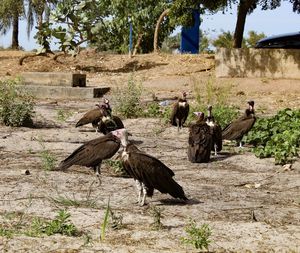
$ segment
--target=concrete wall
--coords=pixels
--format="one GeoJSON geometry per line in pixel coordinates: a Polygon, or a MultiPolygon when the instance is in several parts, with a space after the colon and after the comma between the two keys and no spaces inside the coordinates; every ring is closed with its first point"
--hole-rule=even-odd
{"type": "Polygon", "coordinates": [[[279,78],[285,78],[300,79],[300,49],[233,49],[219,48],[215,54],[216,70],[216,77],[256,77],[279,78]]]}

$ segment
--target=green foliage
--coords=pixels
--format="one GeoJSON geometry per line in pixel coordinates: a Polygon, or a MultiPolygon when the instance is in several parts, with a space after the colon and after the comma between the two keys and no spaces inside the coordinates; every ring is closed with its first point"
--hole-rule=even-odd
{"type": "Polygon", "coordinates": [[[248,36],[245,40],[245,43],[246,47],[253,48],[254,48],[258,40],[262,39],[263,38],[267,36],[263,33],[257,33],[254,31],[250,31],[248,32],[248,36]]]}
{"type": "Polygon", "coordinates": [[[79,236],[80,234],[79,230],[76,227],[70,220],[71,215],[67,212],[64,210],[59,210],[58,214],[55,218],[55,219],[50,221],[46,221],[40,218],[34,218],[32,222],[30,230],[27,233],[27,235],[35,237],[40,235],[45,234],[49,236],[56,234],[60,234],[70,236],[79,236]]]}
{"type": "Polygon", "coordinates": [[[5,125],[10,126],[28,126],[32,125],[32,117],[34,113],[34,97],[27,93],[24,89],[16,80],[7,80],[5,81],[0,81],[0,119],[5,125]]]}
{"type": "Polygon", "coordinates": [[[209,238],[212,233],[210,228],[208,224],[204,224],[199,227],[196,226],[196,222],[194,220],[190,220],[188,225],[185,227],[185,231],[187,235],[187,237],[185,237],[181,238],[181,241],[186,244],[189,244],[194,246],[194,248],[199,249],[201,250],[205,248],[207,251],[211,241],[209,238]]]}
{"type": "MultiPolygon", "coordinates": [[[[237,117],[238,113],[238,108],[228,104],[227,100],[228,101],[230,93],[232,86],[230,83],[220,86],[216,84],[216,79],[211,78],[206,81],[194,82],[194,89],[195,103],[190,104],[190,112],[202,111],[202,112],[206,113],[208,104],[209,105],[210,103],[213,107],[213,113],[215,120],[219,123],[222,128],[229,124],[233,119],[237,117]]],[[[194,120],[194,116],[193,113],[190,113],[186,123],[188,123],[194,120]]]]}
{"type": "Polygon", "coordinates": [[[40,155],[42,163],[42,168],[45,170],[49,171],[54,169],[57,161],[56,157],[48,150],[44,150],[40,152],[40,155]]]}
{"type": "Polygon", "coordinates": [[[218,39],[213,40],[213,42],[212,43],[214,47],[219,48],[223,47],[226,48],[232,48],[233,46],[233,33],[229,31],[225,32],[226,31],[222,31],[222,33],[216,38],[218,39]]]}
{"type": "Polygon", "coordinates": [[[142,86],[141,84],[137,84],[133,78],[130,78],[126,86],[122,88],[117,88],[119,89],[115,92],[119,95],[116,96],[116,111],[122,116],[126,118],[135,118],[141,115],[142,111],[141,100],[142,90],[142,86]]]}
{"type": "Polygon", "coordinates": [[[70,111],[64,110],[63,109],[59,109],[58,111],[57,109],[57,119],[60,121],[65,122],[68,118],[72,116],[74,114],[70,111]]]}
{"type": "Polygon", "coordinates": [[[268,118],[264,118],[258,119],[253,128],[248,134],[245,140],[248,143],[255,145],[254,152],[257,157],[261,158],[270,157],[275,157],[275,164],[285,164],[292,161],[293,157],[299,156],[298,155],[300,143],[300,110],[292,110],[288,108],[278,112],[275,116],[268,118]]]}
{"type": "Polygon", "coordinates": [[[0,236],[3,237],[12,238],[15,233],[15,231],[11,229],[7,228],[6,228],[2,225],[0,225],[0,236]]]}
{"type": "Polygon", "coordinates": [[[155,230],[160,230],[163,226],[162,221],[161,223],[161,218],[163,218],[163,214],[162,213],[164,209],[162,208],[157,207],[155,206],[151,206],[150,211],[149,210],[151,217],[152,215],[153,220],[153,224],[152,222],[151,227],[155,230]]]}
{"type": "Polygon", "coordinates": [[[105,160],[104,159],[103,163],[108,165],[109,167],[113,169],[113,173],[119,176],[127,176],[127,174],[123,167],[122,162],[120,160],[116,160],[109,159],[105,160]]]}
{"type": "Polygon", "coordinates": [[[109,222],[110,206],[110,199],[108,199],[107,207],[106,207],[103,223],[101,227],[100,241],[104,241],[105,237],[106,228],[109,222]]]}

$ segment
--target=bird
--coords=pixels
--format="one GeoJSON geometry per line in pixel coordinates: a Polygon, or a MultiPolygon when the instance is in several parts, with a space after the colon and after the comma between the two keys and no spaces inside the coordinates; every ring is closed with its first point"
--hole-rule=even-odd
{"type": "Polygon", "coordinates": [[[119,149],[122,143],[125,147],[124,141],[125,137],[123,137],[127,135],[127,129],[119,129],[114,131],[113,131],[108,134],[89,141],[82,145],[76,149],[66,158],[61,162],[56,170],[65,170],[74,165],[79,165],[93,168],[98,178],[101,184],[100,175],[100,171],[102,160],[108,159],[112,157],[119,149]]]}
{"type": "Polygon", "coordinates": [[[208,107],[208,115],[207,113],[206,121],[207,125],[209,125],[212,131],[212,139],[213,137],[212,149],[214,152],[215,156],[216,156],[218,151],[219,153],[222,149],[222,129],[220,125],[216,122],[214,117],[212,114],[212,107],[210,104],[208,107]]]}
{"type": "Polygon", "coordinates": [[[106,98],[104,98],[103,103],[104,107],[105,105],[106,110],[108,113],[108,117],[102,117],[98,124],[98,131],[104,134],[106,134],[110,132],[115,130],[124,128],[124,125],[120,117],[116,116],[117,115],[112,115],[112,109],[110,105],[109,100],[106,98]]]}
{"type": "Polygon", "coordinates": [[[178,128],[178,132],[180,128],[182,128],[188,116],[189,112],[189,104],[186,98],[187,94],[184,90],[184,92],[182,92],[182,98],[179,98],[177,102],[174,105],[172,109],[171,117],[170,122],[171,120],[171,125],[179,127],[178,128]]]}
{"type": "Polygon", "coordinates": [[[121,154],[121,160],[125,171],[135,180],[138,193],[138,198],[137,203],[141,206],[145,205],[146,196],[152,197],[155,189],[156,189],[162,193],[169,193],[172,197],[181,199],[186,201],[188,199],[185,194],[183,189],[173,178],[174,172],[158,159],[142,151],[135,145],[131,143],[128,143],[121,154]]]}
{"type": "Polygon", "coordinates": [[[191,124],[189,127],[188,148],[188,158],[190,162],[195,163],[206,163],[210,161],[210,155],[213,141],[212,132],[212,131],[209,125],[205,122],[204,113],[202,112],[194,112],[194,113],[198,118],[196,122],[191,124]]]}
{"type": "Polygon", "coordinates": [[[108,111],[106,106],[104,105],[106,104],[102,104],[98,103],[100,104],[96,104],[96,108],[93,109],[84,114],[82,118],[77,122],[75,127],[78,128],[76,127],[82,126],[87,124],[92,123],[92,125],[96,130],[97,133],[98,129],[98,124],[104,116],[105,117],[110,117],[109,111],[108,111]]]}
{"type": "Polygon", "coordinates": [[[242,140],[243,136],[249,132],[253,126],[255,124],[256,120],[254,109],[254,101],[249,101],[247,102],[249,107],[246,109],[244,114],[237,119],[233,121],[225,127],[222,131],[222,139],[225,140],[236,140],[237,144],[239,143],[239,147],[242,148],[242,140]]]}

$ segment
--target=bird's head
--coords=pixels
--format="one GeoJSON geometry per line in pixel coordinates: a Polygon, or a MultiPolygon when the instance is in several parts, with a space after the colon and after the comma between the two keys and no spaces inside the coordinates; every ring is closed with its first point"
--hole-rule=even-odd
{"type": "Polygon", "coordinates": [[[103,101],[103,103],[109,105],[109,100],[106,98],[104,98],[103,101]]]}
{"type": "Polygon", "coordinates": [[[119,139],[120,139],[121,143],[122,146],[125,147],[128,145],[128,133],[126,129],[124,128],[120,129],[118,129],[114,131],[111,132],[113,135],[119,139]]]}
{"type": "Polygon", "coordinates": [[[182,97],[185,98],[186,98],[187,94],[187,92],[185,91],[182,92],[182,97]]]}
{"type": "Polygon", "coordinates": [[[212,109],[212,105],[208,105],[207,107],[208,111],[211,111],[212,109]]]}
{"type": "Polygon", "coordinates": [[[201,120],[205,119],[204,118],[204,113],[202,112],[194,112],[194,116],[195,114],[197,118],[201,120]]]}
{"type": "Polygon", "coordinates": [[[247,102],[249,104],[249,108],[252,112],[254,109],[254,102],[255,101],[251,100],[247,102]]]}

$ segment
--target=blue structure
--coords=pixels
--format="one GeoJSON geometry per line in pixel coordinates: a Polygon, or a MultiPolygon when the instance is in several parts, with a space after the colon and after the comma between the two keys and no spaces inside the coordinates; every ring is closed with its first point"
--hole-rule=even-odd
{"type": "Polygon", "coordinates": [[[200,43],[199,37],[200,15],[198,10],[194,10],[193,13],[194,22],[194,26],[190,27],[182,27],[181,36],[180,51],[181,53],[185,53],[198,54],[199,52],[199,41],[200,43]]]}

